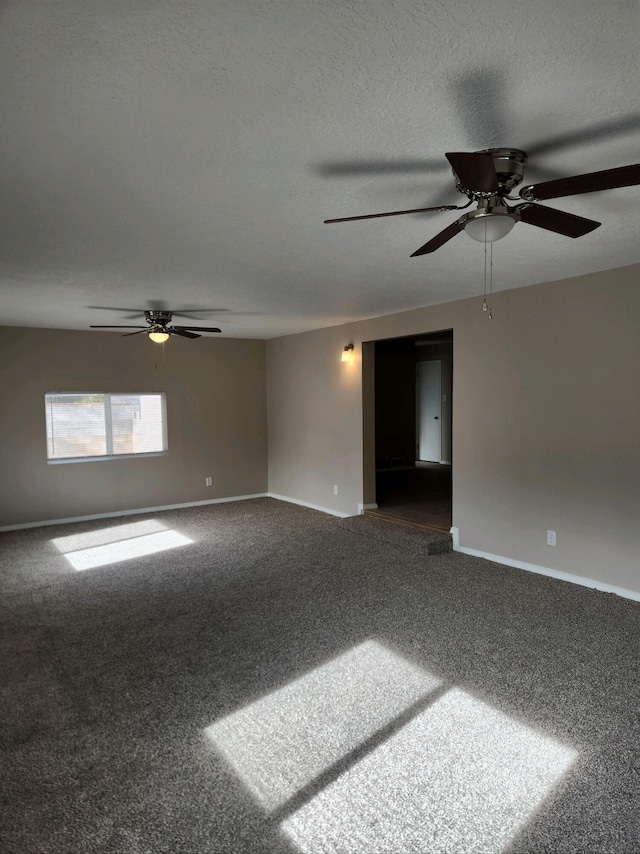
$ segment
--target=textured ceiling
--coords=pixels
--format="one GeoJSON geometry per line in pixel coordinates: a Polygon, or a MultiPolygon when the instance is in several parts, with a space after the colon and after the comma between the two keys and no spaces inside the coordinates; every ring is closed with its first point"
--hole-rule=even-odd
{"type": "MultiPolygon", "coordinates": [[[[0,7],[0,71],[1,75],[0,320],[2,324],[82,329],[91,323],[138,323],[143,308],[210,309],[194,314],[207,326],[213,321],[228,335],[265,338],[478,294],[482,289],[482,247],[462,234],[432,255],[410,259],[410,253],[456,218],[456,213],[436,213],[324,226],[324,218],[462,201],[443,152],[505,145],[526,149],[531,157],[524,183],[639,162],[640,3],[579,0],[406,2],[402,0],[72,0],[6,0],[0,7]]],[[[574,241],[521,223],[494,250],[495,289],[521,286],[639,262],[640,187],[556,200],[549,205],[603,222],[602,228],[574,241]]]]}

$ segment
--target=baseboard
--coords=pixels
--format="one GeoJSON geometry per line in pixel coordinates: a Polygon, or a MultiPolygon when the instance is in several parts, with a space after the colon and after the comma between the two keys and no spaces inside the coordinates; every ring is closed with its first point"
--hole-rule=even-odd
{"type": "Polygon", "coordinates": [[[504,565],[543,575],[607,593],[611,593],[626,599],[640,602],[640,592],[627,589],[596,580],[566,572],[474,549],[460,546],[459,539],[459,530],[456,526],[450,529],[453,542],[453,550],[465,554],[486,559],[504,565]]]}
{"type": "Polygon", "coordinates": [[[358,503],[358,513],[363,514],[367,510],[373,510],[378,509],[377,503],[370,503],[364,504],[358,503]]]}
{"type": "Polygon", "coordinates": [[[268,493],[268,497],[294,504],[342,518],[346,518],[355,514],[341,512],[325,507],[307,502],[282,495],[273,493],[268,493]]]}
{"type": "Polygon", "coordinates": [[[40,527],[109,518],[150,513],[212,504],[233,502],[265,497],[269,497],[269,493],[244,495],[189,502],[118,511],[41,521],[5,526],[0,526],[0,532],[19,530],[40,527]]]}

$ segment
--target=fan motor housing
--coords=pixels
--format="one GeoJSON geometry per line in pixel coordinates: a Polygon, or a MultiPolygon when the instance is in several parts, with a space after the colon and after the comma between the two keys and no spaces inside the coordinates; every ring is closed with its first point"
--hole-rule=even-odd
{"type": "MultiPolygon", "coordinates": [[[[525,168],[527,163],[527,153],[521,150],[512,148],[488,148],[474,153],[481,154],[489,154],[493,157],[498,181],[500,194],[506,195],[523,180],[525,168]]],[[[456,188],[465,195],[481,198],[486,197],[487,193],[479,193],[469,190],[463,186],[454,170],[456,181],[456,188]]]]}
{"type": "Polygon", "coordinates": [[[164,326],[172,321],[172,312],[161,310],[146,310],[144,313],[147,322],[152,325],[164,326]]]}

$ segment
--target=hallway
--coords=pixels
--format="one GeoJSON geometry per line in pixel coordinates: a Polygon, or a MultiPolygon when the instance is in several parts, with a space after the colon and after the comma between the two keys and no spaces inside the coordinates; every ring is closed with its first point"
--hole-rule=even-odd
{"type": "Polygon", "coordinates": [[[384,516],[449,532],[452,521],[452,469],[450,465],[434,463],[419,462],[414,469],[378,471],[376,475],[376,491],[378,510],[369,512],[384,516]]]}

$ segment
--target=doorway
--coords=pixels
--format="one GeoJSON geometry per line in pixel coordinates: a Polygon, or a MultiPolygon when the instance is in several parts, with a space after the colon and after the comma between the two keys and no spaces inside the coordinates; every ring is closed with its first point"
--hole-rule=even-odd
{"type": "Polygon", "coordinates": [[[447,330],[441,332],[373,342],[374,375],[372,389],[374,395],[375,507],[366,511],[392,519],[448,532],[452,523],[452,420],[453,331],[447,330]]]}

